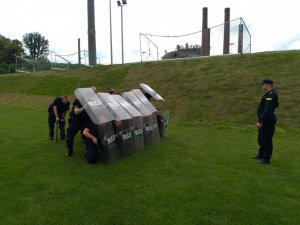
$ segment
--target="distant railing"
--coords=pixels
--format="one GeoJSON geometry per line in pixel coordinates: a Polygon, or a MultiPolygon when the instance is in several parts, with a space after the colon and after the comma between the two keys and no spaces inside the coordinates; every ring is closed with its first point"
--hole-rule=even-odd
{"type": "MultiPolygon", "coordinates": [[[[94,67],[90,65],[89,64],[88,51],[86,50],[82,50],[82,51],[69,54],[57,54],[56,52],[52,51],[51,50],[50,55],[51,69],[66,70],[72,68],[72,69],[84,67],[94,67]]],[[[97,56],[97,64],[100,64],[100,60],[97,56]]]]}
{"type": "Polygon", "coordinates": [[[17,56],[16,58],[15,71],[18,72],[27,73],[31,73],[45,70],[49,70],[51,68],[50,63],[47,59],[31,59],[17,56]]]}

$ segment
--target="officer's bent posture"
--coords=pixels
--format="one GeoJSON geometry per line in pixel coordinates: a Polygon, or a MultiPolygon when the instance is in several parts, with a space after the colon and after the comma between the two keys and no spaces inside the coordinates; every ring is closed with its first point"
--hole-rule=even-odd
{"type": "Polygon", "coordinates": [[[56,122],[59,124],[60,134],[61,139],[64,140],[65,138],[65,117],[66,113],[69,109],[70,103],[67,96],[60,96],[62,97],[57,97],[53,102],[53,103],[49,105],[48,110],[48,115],[49,135],[49,139],[52,140],[54,135],[54,127],[56,122]]]}
{"type": "Polygon", "coordinates": [[[93,164],[97,162],[98,155],[99,155],[103,158],[101,159],[105,159],[105,156],[102,145],[99,131],[97,125],[96,125],[91,122],[89,122],[83,131],[83,134],[85,138],[86,150],[86,159],[88,162],[93,164]]]}
{"type": "Polygon", "coordinates": [[[67,156],[69,156],[73,155],[73,146],[74,138],[78,132],[80,130],[82,133],[86,125],[90,120],[90,119],[84,108],[77,98],[75,99],[73,103],[72,109],[69,116],[69,127],[67,131],[67,136],[66,141],[68,152],[67,151],[67,156]]]}
{"type": "Polygon", "coordinates": [[[274,113],[275,109],[279,106],[278,96],[273,86],[273,81],[270,79],[266,79],[262,81],[263,89],[266,93],[262,97],[259,105],[257,109],[257,114],[258,118],[257,127],[259,128],[258,133],[258,139],[259,149],[258,153],[254,158],[258,159],[258,163],[265,164],[269,164],[272,155],[273,145],[272,140],[275,129],[276,120],[277,120],[276,116],[274,113]]]}

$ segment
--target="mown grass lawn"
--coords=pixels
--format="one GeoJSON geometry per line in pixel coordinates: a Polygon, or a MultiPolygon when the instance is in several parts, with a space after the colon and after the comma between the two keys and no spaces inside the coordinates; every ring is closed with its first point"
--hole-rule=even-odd
{"type": "Polygon", "coordinates": [[[48,141],[47,114],[46,110],[0,105],[0,155],[0,225],[42,225],[46,224],[65,225],[101,224],[106,225],[197,225],[249,225],[300,225],[299,207],[300,202],[299,130],[277,129],[274,139],[275,148],[272,163],[266,166],[257,164],[250,156],[256,154],[256,129],[220,126],[173,124],[169,125],[169,137],[157,145],[149,147],[112,165],[107,165],[101,162],[95,165],[88,165],[83,158],[83,144],[76,138],[74,157],[69,158],[65,156],[66,150],[64,141],[57,143],[48,141]]]}

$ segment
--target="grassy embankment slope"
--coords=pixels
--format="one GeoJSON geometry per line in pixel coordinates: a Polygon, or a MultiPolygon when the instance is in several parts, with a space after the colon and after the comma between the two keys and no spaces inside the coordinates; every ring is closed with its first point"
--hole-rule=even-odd
{"type": "Polygon", "coordinates": [[[42,73],[7,76],[0,76],[0,191],[0,224],[56,224],[77,225],[87,224],[188,225],[194,224],[233,225],[253,224],[258,225],[299,225],[300,221],[298,210],[300,206],[299,182],[299,143],[300,79],[300,51],[263,53],[248,55],[220,57],[112,66],[102,66],[91,69],[64,71],[47,71],[42,73]],[[60,141],[56,144],[47,140],[47,106],[52,101],[54,96],[65,94],[72,96],[75,88],[96,85],[100,91],[114,85],[121,92],[136,88],[140,82],[147,83],[159,92],[167,101],[160,107],[170,109],[171,119],[168,138],[110,166],[100,163],[93,166],[86,163],[83,159],[83,145],[77,137],[75,144],[75,155],[70,158],[65,156],[65,143],[60,141]],[[251,159],[251,155],[256,153],[256,130],[253,126],[256,120],[255,111],[262,92],[260,82],[264,77],[270,77],[275,80],[280,97],[280,107],[278,111],[279,122],[274,141],[275,149],[271,166],[261,166],[251,159]]]}
{"type": "Polygon", "coordinates": [[[96,85],[99,91],[103,91],[112,86],[116,87],[120,92],[127,91],[137,87],[140,82],[147,83],[161,94],[168,101],[161,107],[170,109],[172,121],[183,122],[216,123],[241,126],[251,124],[255,121],[255,110],[262,92],[260,83],[263,78],[270,77],[276,82],[276,87],[280,95],[280,106],[278,113],[280,125],[286,127],[300,127],[298,112],[300,111],[300,81],[299,77],[300,69],[300,51],[288,51],[286,52],[274,52],[245,55],[184,60],[112,66],[102,66],[90,69],[63,71],[48,71],[32,75],[27,74],[11,76],[2,76],[0,85],[1,101],[12,101],[16,104],[22,103],[36,107],[45,107],[54,96],[65,94],[73,96],[74,88],[79,87],[85,87],[91,85],[96,85]],[[22,95],[22,99],[17,98],[22,95]]]}

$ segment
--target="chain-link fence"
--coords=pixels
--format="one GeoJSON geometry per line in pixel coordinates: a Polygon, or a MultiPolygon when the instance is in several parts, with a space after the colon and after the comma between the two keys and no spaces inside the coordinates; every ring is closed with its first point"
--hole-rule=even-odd
{"type": "MultiPolygon", "coordinates": [[[[195,32],[176,36],[168,35],[140,34],[140,55],[141,61],[151,61],[156,60],[177,58],[198,57],[202,56],[202,30],[195,32]]],[[[209,56],[218,55],[223,55],[224,43],[224,33],[225,25],[229,26],[229,36],[227,43],[229,46],[229,50],[227,54],[244,54],[251,53],[251,35],[242,17],[222,24],[209,28],[209,56]]]]}
{"type": "MultiPolygon", "coordinates": [[[[89,62],[89,54],[87,50],[82,50],[82,51],[64,55],[55,53],[54,51],[51,52],[49,57],[50,59],[51,65],[51,69],[60,69],[58,70],[74,69],[84,67],[90,67],[89,62]]],[[[97,64],[100,64],[100,60],[97,56],[97,64]]]]}
{"type": "Polygon", "coordinates": [[[48,59],[32,59],[21,57],[16,57],[16,60],[15,71],[18,72],[30,73],[35,72],[46,70],[49,70],[51,67],[50,63],[48,59]]]}
{"type": "MultiPolygon", "coordinates": [[[[13,72],[16,71],[16,72],[31,73],[46,70],[54,69],[58,70],[62,70],[75,69],[85,67],[89,67],[88,52],[87,50],[84,50],[79,53],[78,52],[71,54],[66,55],[62,55],[58,54],[53,51],[51,51],[47,59],[31,59],[23,57],[16,57],[16,62],[15,67],[13,72]]],[[[97,58],[97,64],[100,64],[100,60],[101,59],[97,58]]]]}

